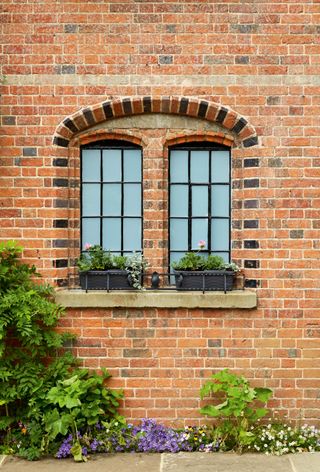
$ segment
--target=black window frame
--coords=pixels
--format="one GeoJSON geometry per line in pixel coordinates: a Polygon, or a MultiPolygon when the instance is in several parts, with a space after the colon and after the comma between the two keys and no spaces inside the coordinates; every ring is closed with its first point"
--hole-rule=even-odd
{"type": "Polygon", "coordinates": [[[88,219],[93,218],[99,218],[100,222],[100,228],[99,243],[102,248],[103,246],[103,226],[102,221],[107,217],[103,215],[103,186],[105,182],[103,180],[103,150],[107,150],[114,149],[121,150],[121,180],[112,182],[114,184],[121,184],[121,215],[116,217],[121,220],[121,250],[110,250],[106,247],[107,252],[123,255],[133,252],[123,248],[124,238],[124,226],[123,222],[124,218],[140,218],[141,222],[141,248],[135,252],[143,253],[143,185],[143,147],[125,140],[99,140],[80,146],[80,248],[83,252],[83,227],[82,222],[84,218],[88,219]],[[100,185],[100,215],[92,216],[83,216],[83,150],[100,150],[100,180],[97,182],[89,182],[100,185]],[[138,182],[124,181],[124,162],[123,155],[125,150],[134,150],[140,150],[141,154],[141,181],[140,179],[141,192],[140,205],[141,213],[141,217],[124,215],[124,184],[136,184],[138,182]]]}
{"type": "Polygon", "coordinates": [[[231,250],[232,246],[231,235],[231,221],[232,203],[231,199],[232,185],[232,168],[231,151],[230,147],[215,144],[214,142],[192,142],[173,145],[168,148],[168,271],[171,272],[171,253],[181,253],[181,257],[187,252],[198,252],[192,248],[192,219],[202,219],[206,218],[208,221],[208,239],[206,249],[202,252],[210,254],[213,253],[219,255],[219,253],[228,253],[228,262],[231,262],[231,250]],[[211,152],[218,151],[229,151],[229,208],[228,217],[213,217],[211,211],[211,197],[212,185],[226,185],[226,182],[191,183],[191,151],[203,151],[201,150],[209,151],[209,177],[211,180],[211,152]],[[170,243],[170,228],[171,218],[182,219],[186,219],[186,217],[171,217],[171,185],[188,185],[188,248],[181,250],[171,250],[170,243]],[[171,182],[170,165],[170,155],[173,150],[183,150],[188,151],[188,182],[171,182]],[[229,223],[229,241],[228,250],[212,250],[211,245],[211,222],[215,219],[228,219],[229,223]],[[192,186],[208,186],[208,217],[201,216],[195,217],[191,215],[192,209],[192,186]]]}

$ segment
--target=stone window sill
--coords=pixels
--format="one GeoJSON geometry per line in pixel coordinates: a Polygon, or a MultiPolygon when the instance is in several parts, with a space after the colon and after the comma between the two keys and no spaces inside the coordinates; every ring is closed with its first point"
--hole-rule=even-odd
{"type": "Polygon", "coordinates": [[[255,292],[244,290],[235,290],[227,293],[221,292],[208,292],[204,293],[195,291],[191,292],[163,291],[152,290],[135,292],[131,291],[117,291],[109,292],[103,291],[90,291],[86,292],[78,289],[72,290],[57,290],[55,298],[57,303],[65,307],[76,308],[181,308],[208,308],[231,309],[249,309],[257,307],[257,297],[255,292]]]}

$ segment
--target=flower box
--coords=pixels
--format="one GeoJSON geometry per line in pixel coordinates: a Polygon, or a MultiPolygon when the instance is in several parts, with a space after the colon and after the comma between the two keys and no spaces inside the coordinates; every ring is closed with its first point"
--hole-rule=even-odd
{"type": "Polygon", "coordinates": [[[228,270],[218,270],[196,271],[190,271],[174,270],[176,289],[182,291],[194,290],[199,291],[225,291],[223,292],[231,291],[233,287],[235,272],[228,270]]]}
{"type": "Polygon", "coordinates": [[[134,290],[134,287],[132,286],[131,277],[129,273],[125,270],[107,270],[101,271],[97,270],[81,271],[80,274],[80,285],[83,290],[126,290],[134,290]]]}

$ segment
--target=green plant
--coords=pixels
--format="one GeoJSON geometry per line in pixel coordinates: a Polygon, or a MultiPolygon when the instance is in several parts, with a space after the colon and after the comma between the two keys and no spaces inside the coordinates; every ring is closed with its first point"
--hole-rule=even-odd
{"type": "Polygon", "coordinates": [[[142,254],[136,253],[135,252],[132,256],[128,257],[125,263],[126,270],[127,270],[131,279],[132,286],[137,289],[142,289],[142,275],[148,265],[144,258],[142,254]]]}
{"type": "Polygon", "coordinates": [[[268,411],[267,409],[255,406],[254,402],[257,401],[264,403],[268,401],[272,393],[271,389],[263,388],[256,388],[250,387],[248,380],[243,377],[230,373],[228,368],[213,375],[211,380],[207,381],[201,389],[200,394],[202,399],[212,394],[218,394],[218,398],[222,398],[222,402],[215,405],[209,404],[200,409],[201,414],[220,419],[222,422],[218,424],[215,430],[215,437],[220,443],[222,449],[229,449],[236,448],[239,452],[245,446],[254,441],[255,437],[254,433],[251,428],[258,420],[266,415],[268,411]]]}
{"type": "MultiPolygon", "coordinates": [[[[43,454],[53,450],[60,437],[68,433],[88,428],[96,421],[108,421],[117,415],[117,409],[122,393],[110,390],[104,386],[105,381],[110,375],[105,371],[100,375],[76,367],[77,362],[69,352],[61,352],[65,342],[74,336],[54,330],[64,310],[54,302],[52,288],[35,280],[40,277],[35,268],[21,262],[20,257],[22,250],[15,242],[0,243],[0,438],[0,451],[13,452],[31,460],[39,458],[43,454]]],[[[83,460],[82,452],[79,450],[78,437],[75,433],[73,454],[76,460],[83,460]]]]}
{"type": "Polygon", "coordinates": [[[225,270],[238,271],[239,269],[237,265],[233,263],[226,263],[222,257],[215,255],[210,255],[206,258],[197,252],[188,252],[178,261],[173,262],[172,266],[174,270],[196,271],[217,270],[225,270]]]}

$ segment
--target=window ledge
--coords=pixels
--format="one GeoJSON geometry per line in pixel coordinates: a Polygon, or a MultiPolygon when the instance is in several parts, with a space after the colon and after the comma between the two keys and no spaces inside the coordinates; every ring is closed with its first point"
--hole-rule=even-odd
{"type": "Polygon", "coordinates": [[[227,293],[221,292],[199,292],[157,291],[116,291],[112,292],[100,291],[92,291],[86,292],[82,290],[75,289],[73,290],[60,290],[56,291],[56,302],[64,307],[77,308],[114,308],[118,307],[123,308],[210,308],[233,309],[248,309],[257,307],[257,297],[255,292],[244,290],[235,290],[227,293]]]}

